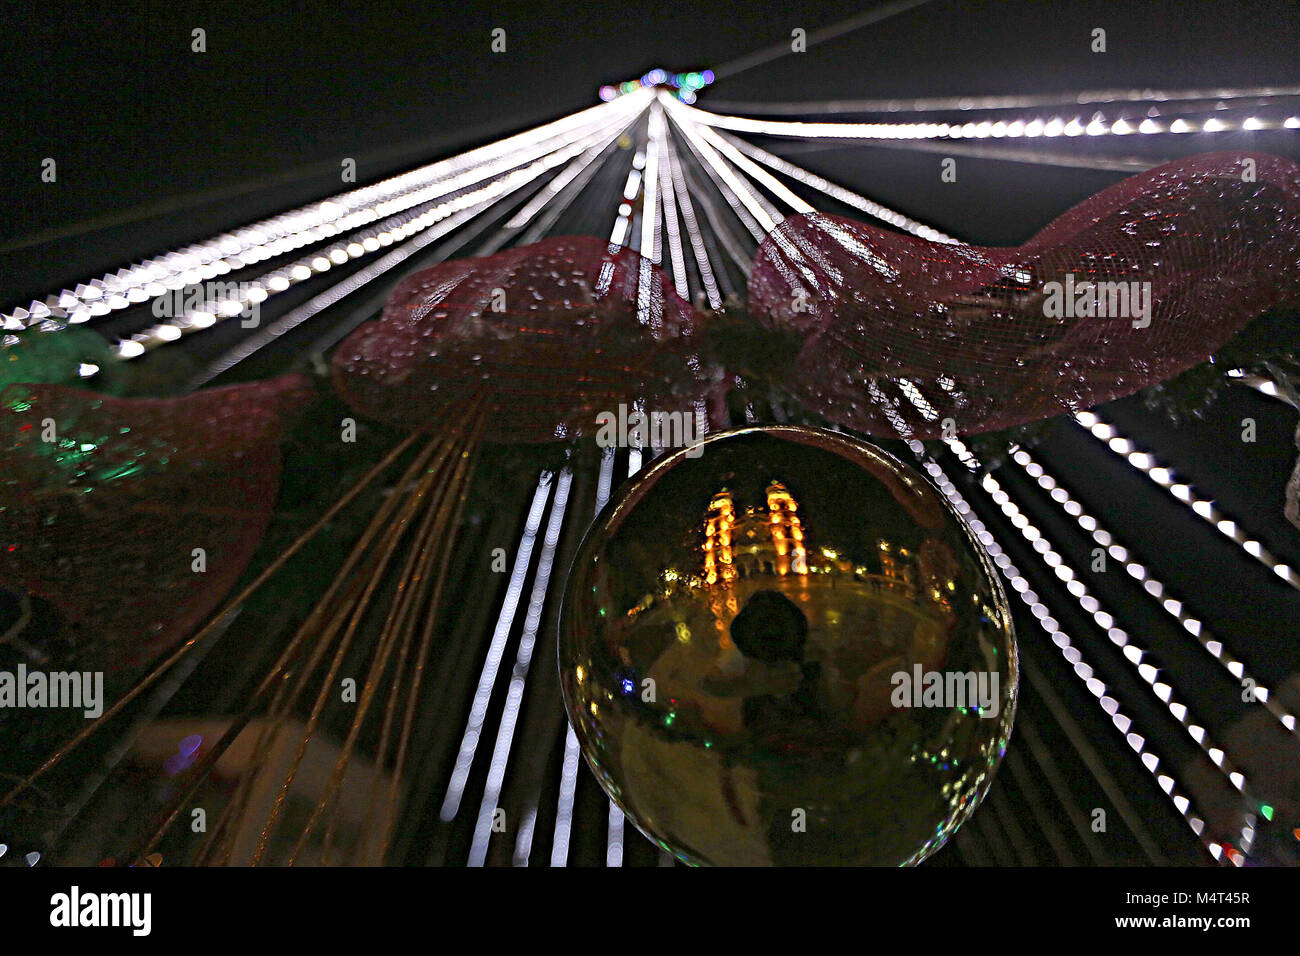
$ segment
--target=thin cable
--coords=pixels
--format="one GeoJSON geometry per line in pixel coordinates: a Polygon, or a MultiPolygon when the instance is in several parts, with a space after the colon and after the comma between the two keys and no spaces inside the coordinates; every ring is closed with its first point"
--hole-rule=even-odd
{"type": "MultiPolygon", "coordinates": [[[[897,0],[806,34],[805,48],[833,39],[923,5],[931,0],[897,0]]],[[[793,52],[790,40],[783,40],[713,68],[714,77],[719,80],[767,63],[793,52]]]]}

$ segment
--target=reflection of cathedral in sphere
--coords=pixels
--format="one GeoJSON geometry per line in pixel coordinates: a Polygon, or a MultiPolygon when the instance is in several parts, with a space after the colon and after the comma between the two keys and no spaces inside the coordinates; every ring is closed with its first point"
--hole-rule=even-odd
{"type": "Polygon", "coordinates": [[[844,436],[803,427],[749,428],[709,438],[689,456],[682,450],[655,463],[605,508],[580,550],[569,581],[561,623],[560,664],[565,702],[589,763],[604,787],[644,833],[687,862],[721,864],[898,864],[919,862],[943,844],[982,799],[1005,748],[1015,706],[1016,659],[1009,612],[993,570],[959,518],[925,480],[875,448],[844,436]]]}

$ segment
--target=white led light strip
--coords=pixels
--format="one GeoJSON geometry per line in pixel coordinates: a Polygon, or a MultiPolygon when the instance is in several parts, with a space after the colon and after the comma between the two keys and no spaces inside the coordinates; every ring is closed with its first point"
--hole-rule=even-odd
{"type": "MultiPolygon", "coordinates": [[[[664,120],[662,107],[656,102],[651,109],[648,121],[648,138],[646,159],[640,252],[644,262],[659,264],[661,260],[662,246],[659,226],[660,196],[660,181],[662,177],[662,129],[664,120]]],[[[644,272],[639,285],[646,287],[649,276],[644,272]]]]}
{"type": "MultiPolygon", "coordinates": [[[[640,254],[642,267],[638,288],[638,310],[644,323],[645,302],[649,293],[650,264],[657,255],[660,245],[658,215],[658,203],[653,201],[650,193],[655,187],[659,155],[658,142],[652,137],[648,153],[647,175],[644,181],[646,192],[644,203],[640,254]]],[[[606,867],[619,867],[623,866],[625,823],[625,815],[611,797],[609,801],[607,820],[606,867]]],[[[633,434],[628,461],[628,478],[633,477],[641,470],[643,456],[638,440],[640,434],[633,434]]]]}
{"type": "Polygon", "coordinates": [[[781,217],[759,200],[753,190],[746,185],[738,173],[734,172],[699,134],[696,127],[674,108],[671,112],[674,121],[685,136],[688,144],[737,217],[756,240],[760,241],[775,227],[781,217]]]}
{"type": "Polygon", "coordinates": [[[572,472],[566,467],[560,474],[553,500],[516,657],[498,730],[470,849],[468,866],[481,866],[485,863],[516,725],[522,705],[527,678],[546,600],[548,587],[565,513],[572,480],[572,472]]]}
{"type": "Polygon", "coordinates": [[[720,104],[735,112],[772,112],[805,114],[815,112],[931,112],[953,110],[985,110],[1022,109],[1061,105],[1079,106],[1124,103],[1157,103],[1203,100],[1213,100],[1287,98],[1300,96],[1300,86],[1279,87],[1213,88],[1194,90],[1164,91],[1149,89],[1122,89],[1083,91],[1073,95],[1062,94],[937,97],[902,99],[848,100],[792,103],[726,103],[720,104]]]}
{"type": "Polygon", "coordinates": [[[1213,133],[1240,130],[1300,129],[1300,117],[1292,116],[1282,120],[1248,117],[1243,120],[1212,117],[1203,120],[1194,117],[1127,119],[1105,120],[1099,113],[1086,121],[1080,117],[1039,117],[1026,120],[969,122],[964,124],[927,122],[893,123],[814,122],[763,120],[716,114],[682,104],[681,108],[703,125],[745,133],[806,139],[919,140],[1006,139],[1146,134],[1213,133]]]}
{"type": "MultiPolygon", "coordinates": [[[[1145,661],[1148,652],[1139,646],[1123,629],[1116,626],[1114,617],[1106,611],[1038,528],[1034,526],[991,474],[984,474],[980,486],[1034,550],[1041,560],[1065,585],[1067,591],[1122,653],[1156,697],[1224,774],[1237,791],[1246,792],[1246,779],[1228,760],[1225,752],[1214,744],[1204,726],[1196,722],[1187,706],[1174,698],[1173,687],[1159,679],[1159,670],[1145,661]]],[[[957,454],[967,451],[959,440],[949,440],[949,444],[957,454]]],[[[1033,609],[1036,614],[1049,612],[1043,604],[1036,604],[1033,609]]]]}
{"type": "Polygon", "coordinates": [[[955,142],[951,140],[871,140],[869,148],[884,148],[931,153],[958,158],[963,157],[1049,166],[1123,172],[1131,174],[1144,171],[1169,162],[1169,158],[1127,156],[1095,156],[1024,148],[1021,144],[1001,146],[975,142],[955,142]]]}
{"type": "Polygon", "coordinates": [[[475,189],[449,199],[417,215],[403,215],[342,239],[330,246],[235,288],[233,294],[221,297],[194,311],[135,333],[115,346],[116,355],[122,359],[138,358],[150,350],[181,338],[184,334],[205,330],[220,322],[240,315],[247,303],[257,304],[276,294],[340,265],[397,242],[403,241],[460,212],[485,208],[606,139],[610,132],[607,126],[596,133],[475,189]]]}
{"type": "MultiPolygon", "coordinates": [[[[1118,646],[1156,696],[1207,754],[1236,790],[1246,793],[1246,777],[1228,761],[1223,750],[1214,745],[1201,725],[1189,722],[1187,706],[1173,699],[1171,686],[1159,680],[1156,669],[1142,661],[1144,654],[1100,607],[1098,603],[1016,506],[991,476],[986,476],[982,487],[1056,575],[1066,584],[1066,588],[1118,646]]],[[[1166,793],[1173,796],[1174,779],[1167,774],[1156,774],[1160,759],[1145,747],[1145,738],[1130,729],[1132,722],[1106,703],[1105,687],[1059,629],[1047,608],[1028,587],[1027,580],[1012,572],[1007,579],[1060,648],[1079,676],[1125,734],[1126,739],[1166,793]]],[[[928,405],[913,383],[903,382],[899,388],[924,416],[928,405]]],[[[959,440],[950,440],[946,443],[968,467],[979,467],[978,461],[959,440]]],[[[933,461],[926,466],[933,476],[942,477],[941,490],[951,498],[956,489],[933,461]]],[[[1175,805],[1199,835],[1204,826],[1199,817],[1188,817],[1186,810],[1190,803],[1181,804],[1175,798],[1175,805]]],[[[1248,814],[1242,834],[1242,844],[1248,848],[1253,836],[1253,824],[1248,814]]],[[[981,527],[977,532],[981,542],[994,554],[995,540],[981,527]]],[[[1218,843],[1204,841],[1214,858],[1218,859],[1226,852],[1218,843]]],[[[1243,865],[1244,855],[1230,849],[1227,854],[1235,865],[1243,865]]],[[[908,445],[919,455],[924,447],[909,438],[908,445]]],[[[891,409],[881,393],[877,398],[888,413],[891,409]]],[[[998,561],[1005,575],[1007,569],[998,561]]]]}
{"type": "Polygon", "coordinates": [[[816,211],[815,207],[801,199],[782,183],[760,166],[752,161],[719,134],[707,127],[695,126],[693,128],[734,166],[744,172],[752,179],[764,186],[798,213],[808,213],[816,211]]]}
{"type": "Polygon", "coordinates": [[[1019,571],[938,464],[927,456],[923,444],[915,439],[907,439],[907,444],[945,496],[966,521],[1012,589],[1028,607],[1036,620],[1058,648],[1075,673],[1109,716],[1112,723],[1139,757],[1141,764],[1151,775],[1215,860],[1220,860],[1224,854],[1223,846],[1204,837],[1205,820],[1194,812],[1190,798],[1180,793],[1174,777],[1158,769],[1160,761],[1142,736],[1131,731],[1132,720],[1121,711],[1119,702],[1107,693],[1107,687],[1096,677],[1068,636],[1041,603],[1019,571]]]}
{"type": "Polygon", "coordinates": [[[702,285],[711,308],[718,309],[723,305],[722,295],[708,253],[680,163],[675,144],[671,137],[665,136],[665,154],[669,164],[673,191],[682,212],[682,221],[686,228],[702,285]]]}
{"type": "Polygon", "coordinates": [[[1255,539],[1246,534],[1235,521],[1214,506],[1211,501],[1202,497],[1188,484],[1177,480],[1169,468],[1161,465],[1151,454],[1140,451],[1132,441],[1122,436],[1115,427],[1104,422],[1093,411],[1076,413],[1073,419],[1111,450],[1191,509],[1197,515],[1235,543],[1245,552],[1293,587],[1300,589],[1300,575],[1287,564],[1280,562],[1255,539]]]}
{"type": "Polygon", "coordinates": [[[1,317],[5,331],[14,331],[63,314],[74,324],[145,302],[170,290],[197,283],[331,237],[524,164],[616,117],[644,107],[648,92],[590,108],[533,129],[356,190],[352,190],[127,267],[67,289],[1,317]]]}
{"type": "Polygon", "coordinates": [[[722,137],[739,151],[806,186],[817,190],[844,204],[862,211],[884,222],[924,239],[942,243],[957,244],[959,240],[877,203],[749,143],[742,139],[721,132],[722,137]]]}
{"type": "Polygon", "coordinates": [[[441,821],[450,822],[457,814],[477,748],[506,643],[517,611],[551,486],[551,474],[543,471],[534,493],[523,533],[512,568],[506,594],[480,675],[470,713],[440,813],[441,821]]]}
{"type": "Polygon", "coordinates": [[[652,115],[649,130],[652,143],[660,160],[660,202],[675,290],[684,298],[691,299],[680,223],[678,219],[667,133],[667,125],[661,108],[652,115]]]}
{"type": "Polygon", "coordinates": [[[1247,674],[1243,663],[1197,619],[1188,614],[1182,602],[1169,596],[1166,587],[1150,574],[1146,568],[1130,560],[1129,552],[1083,508],[1055,478],[1025,450],[1013,446],[1012,459],[1048,493],[1052,500],[1116,560],[1122,563],[1127,573],[1142,585],[1144,592],[1151,596],[1162,609],[1175,620],[1238,681],[1251,680],[1255,699],[1260,700],[1288,731],[1297,733],[1297,718],[1271,697],[1268,689],[1259,681],[1247,674]]]}
{"type": "MultiPolygon", "coordinates": [[[[568,855],[580,763],[580,746],[575,732],[566,715],[566,734],[550,863],[552,867],[567,866],[568,855]]],[[[609,448],[603,453],[598,477],[594,513],[598,514],[608,500],[611,491],[616,449],[609,448]]],[[[515,859],[518,863],[520,855],[517,850],[515,859]]]]}
{"type": "MultiPolygon", "coordinates": [[[[624,201],[619,208],[615,230],[620,239],[626,238],[630,228],[632,206],[649,180],[658,172],[650,162],[650,155],[637,152],[624,193],[624,201]],[[637,175],[643,166],[646,170],[646,175],[637,175]],[[625,222],[628,226],[620,230],[618,224],[625,222]]],[[[650,257],[655,253],[658,242],[657,204],[649,204],[648,196],[642,207],[649,213],[648,218],[643,215],[641,242],[642,269],[638,285],[638,310],[640,318],[644,323],[643,302],[648,286],[650,257]]],[[[621,867],[623,859],[624,814],[611,797],[608,806],[606,852],[606,867],[621,867]]],[[[634,443],[638,436],[633,435],[633,444],[629,451],[628,477],[632,477],[641,467],[641,449],[634,443]]],[[[651,138],[650,149],[658,160],[657,141],[651,138]]]]}
{"type": "MultiPolygon", "coordinates": [[[[956,241],[929,227],[909,219],[832,184],[825,180],[807,173],[775,157],[765,153],[736,138],[726,137],[729,146],[734,146],[736,152],[744,152],[753,155],[758,154],[776,162],[768,164],[782,172],[781,165],[810,179],[818,180],[820,185],[816,187],[833,196],[838,192],[845,194],[845,197],[857,200],[854,204],[859,208],[867,209],[885,221],[922,237],[935,241],[952,242],[956,241]]],[[[744,200],[745,207],[759,204],[762,200],[743,177],[738,174],[730,179],[742,193],[736,201],[744,200]],[[749,199],[744,199],[747,193],[749,199]]],[[[778,183],[774,193],[797,212],[813,209],[778,183]]],[[[781,215],[772,209],[773,223],[781,221],[781,215]]],[[[694,127],[702,137],[710,131],[700,127],[694,127]]],[[[689,121],[680,125],[685,130],[689,130],[689,121]]],[[[715,157],[721,163],[726,163],[715,153],[715,157]]],[[[723,185],[715,176],[715,180],[721,189],[723,185]]],[[[756,169],[749,163],[748,169],[756,169]]],[[[678,114],[674,114],[675,119],[680,118],[678,114]]],[[[815,185],[810,181],[808,185],[815,185]]]]}
{"type": "MultiPolygon", "coordinates": [[[[188,380],[191,388],[201,387],[271,343],[386,273],[416,253],[475,218],[496,202],[505,201],[508,193],[455,214],[401,245],[385,256],[365,266],[240,342],[225,352],[202,372],[188,380]]],[[[569,165],[553,182],[543,189],[499,231],[495,240],[504,243],[511,232],[522,228],[574,182],[573,171],[587,169],[609,146],[598,142],[569,165]]],[[[522,180],[514,189],[522,189],[529,183],[522,180]]],[[[315,348],[327,348],[319,340],[315,348]]]]}
{"type": "Polygon", "coordinates": [[[634,153],[632,162],[610,236],[610,245],[619,246],[626,245],[633,215],[633,203],[639,194],[646,160],[645,154],[639,150],[634,153]]]}

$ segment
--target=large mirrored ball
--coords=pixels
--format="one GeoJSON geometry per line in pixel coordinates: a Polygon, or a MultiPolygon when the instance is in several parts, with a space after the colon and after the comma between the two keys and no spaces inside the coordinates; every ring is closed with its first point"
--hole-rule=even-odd
{"type": "Polygon", "coordinates": [[[665,456],[632,481],[603,510],[576,555],[561,613],[559,657],[564,700],[587,761],[608,794],[646,835],[686,863],[721,865],[901,865],[918,863],[942,846],[986,794],[1009,739],[1016,699],[1017,657],[1009,609],[991,564],[960,518],[924,478],[873,446],[839,434],[809,428],[778,426],[725,432],[665,456]]]}

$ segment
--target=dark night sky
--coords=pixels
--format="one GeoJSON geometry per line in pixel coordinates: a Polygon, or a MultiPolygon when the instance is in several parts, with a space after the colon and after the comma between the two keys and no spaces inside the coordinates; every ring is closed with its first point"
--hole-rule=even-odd
{"type": "MultiPolygon", "coordinates": [[[[3,185],[7,214],[0,228],[0,300],[36,295],[185,241],[337,191],[340,158],[357,157],[362,182],[591,104],[598,84],[634,76],[659,63],[671,69],[707,68],[786,38],[796,26],[812,31],[867,8],[863,2],[782,3],[775,0],[665,4],[333,4],[32,4],[7,11],[3,185]],[[30,238],[97,219],[126,217],[133,221],[37,244],[30,238]],[[132,211],[206,195],[207,203],[186,204],[184,213],[137,221],[132,211]],[[506,54],[489,52],[490,31],[499,25],[509,31],[506,54]],[[48,155],[58,161],[58,183],[40,183],[40,163],[48,155]],[[190,53],[190,30],[207,30],[207,53],[190,53]]],[[[717,100],[788,100],[874,96],[1039,92],[1132,86],[1256,85],[1297,81],[1300,13],[1286,2],[983,2],[935,0],[921,8],[718,83],[710,95],[717,100]],[[1090,30],[1107,29],[1108,52],[1089,52],[1090,30]]],[[[986,163],[957,189],[935,190],[934,158],[874,149],[821,167],[923,219],[978,243],[1016,243],[1058,212],[1113,180],[1114,175],[986,163]],[[1017,192],[1004,188],[1010,171],[1017,192]]]]}

